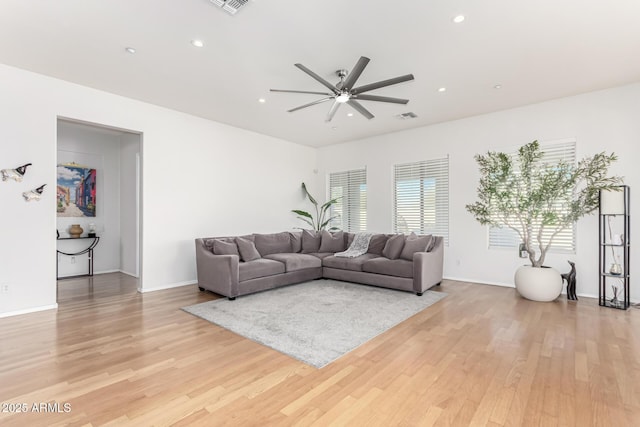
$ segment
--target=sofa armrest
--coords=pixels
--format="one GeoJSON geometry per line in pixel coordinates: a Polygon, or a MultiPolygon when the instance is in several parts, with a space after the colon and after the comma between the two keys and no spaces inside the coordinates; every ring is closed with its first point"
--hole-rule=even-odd
{"type": "Polygon", "coordinates": [[[238,293],[239,261],[239,256],[235,255],[216,255],[206,248],[203,239],[196,239],[196,257],[198,286],[202,288],[210,290],[218,294],[228,297],[236,297],[238,293]]]}
{"type": "Polygon", "coordinates": [[[443,263],[444,245],[442,237],[436,237],[437,241],[433,249],[429,252],[417,252],[413,254],[414,292],[421,293],[430,288],[440,283],[443,278],[443,263]]]}

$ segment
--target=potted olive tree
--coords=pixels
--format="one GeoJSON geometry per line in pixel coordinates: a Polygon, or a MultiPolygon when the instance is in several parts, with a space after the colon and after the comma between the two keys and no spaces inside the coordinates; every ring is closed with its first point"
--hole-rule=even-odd
{"type": "Polygon", "coordinates": [[[517,233],[532,265],[520,267],[515,274],[516,289],[525,298],[541,301],[552,301],[560,295],[562,288],[562,280],[559,271],[544,266],[545,257],[555,237],[583,216],[599,208],[599,190],[619,191],[620,177],[608,177],[607,172],[611,163],[617,160],[615,154],[599,153],[581,160],[575,165],[564,162],[545,163],[543,152],[536,140],[519,148],[517,156],[513,157],[503,152],[490,152],[475,157],[480,169],[480,180],[477,192],[478,201],[465,207],[481,224],[497,227],[507,227],[517,233]]]}

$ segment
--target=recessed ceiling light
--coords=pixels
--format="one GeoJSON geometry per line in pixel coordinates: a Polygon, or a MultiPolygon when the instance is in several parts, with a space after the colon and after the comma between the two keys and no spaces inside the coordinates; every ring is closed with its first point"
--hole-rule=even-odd
{"type": "Polygon", "coordinates": [[[458,15],[454,17],[453,20],[454,23],[461,23],[465,20],[465,16],[463,15],[458,15]]]}
{"type": "Polygon", "coordinates": [[[204,42],[201,40],[197,39],[193,39],[192,41],[191,39],[191,44],[196,47],[200,48],[204,46],[204,42]]]}
{"type": "Polygon", "coordinates": [[[266,103],[266,99],[262,98],[259,98],[258,101],[260,103],[266,103]]]}
{"type": "Polygon", "coordinates": [[[495,86],[494,84],[494,89],[501,89],[502,85],[501,87],[501,84],[496,84],[495,86]]]}
{"type": "Polygon", "coordinates": [[[444,92],[446,91],[446,87],[441,87],[437,90],[440,92],[444,92]]]}
{"type": "Polygon", "coordinates": [[[352,117],[354,114],[350,112],[351,113],[347,113],[348,118],[349,117],[352,117]]]}
{"type": "Polygon", "coordinates": [[[132,47],[126,47],[125,49],[128,53],[133,54],[137,53],[136,52],[136,49],[132,47]]]}

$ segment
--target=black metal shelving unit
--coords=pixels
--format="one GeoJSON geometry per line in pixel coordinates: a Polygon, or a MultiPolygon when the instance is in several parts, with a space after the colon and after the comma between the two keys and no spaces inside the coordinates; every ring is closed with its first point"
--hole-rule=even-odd
{"type": "Polygon", "coordinates": [[[615,197],[620,198],[613,208],[603,203],[603,192],[600,193],[599,224],[599,305],[624,310],[630,308],[630,249],[631,243],[630,220],[630,187],[622,184],[620,194],[610,193],[615,197]],[[618,239],[612,237],[616,235],[622,237],[618,239]]]}

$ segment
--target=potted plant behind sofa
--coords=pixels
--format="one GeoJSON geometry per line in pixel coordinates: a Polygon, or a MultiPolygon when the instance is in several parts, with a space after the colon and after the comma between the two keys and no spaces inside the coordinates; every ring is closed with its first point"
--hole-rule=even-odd
{"type": "MultiPolygon", "coordinates": [[[[320,231],[325,229],[332,219],[333,220],[338,216],[329,217],[327,220],[327,215],[331,206],[337,202],[338,198],[330,200],[320,206],[308,191],[304,182],[302,184],[302,189],[305,195],[315,207],[315,217],[309,212],[301,210],[292,210],[292,212],[297,214],[299,219],[309,224],[314,231],[320,231]]],[[[339,230],[339,227],[331,227],[329,231],[339,230]]]]}
{"type": "Polygon", "coordinates": [[[521,267],[515,272],[515,287],[523,297],[538,301],[552,301],[560,295],[562,288],[562,280],[559,271],[544,266],[545,256],[557,234],[566,229],[583,216],[599,208],[599,190],[619,190],[620,177],[607,177],[608,166],[618,158],[613,153],[608,155],[603,152],[581,160],[575,165],[564,162],[544,163],[544,154],[536,140],[519,148],[517,155],[513,158],[508,154],[500,152],[489,152],[485,155],[476,155],[475,158],[480,168],[480,182],[477,190],[478,201],[465,207],[481,224],[497,227],[507,227],[515,231],[523,244],[531,265],[521,267]]]}

